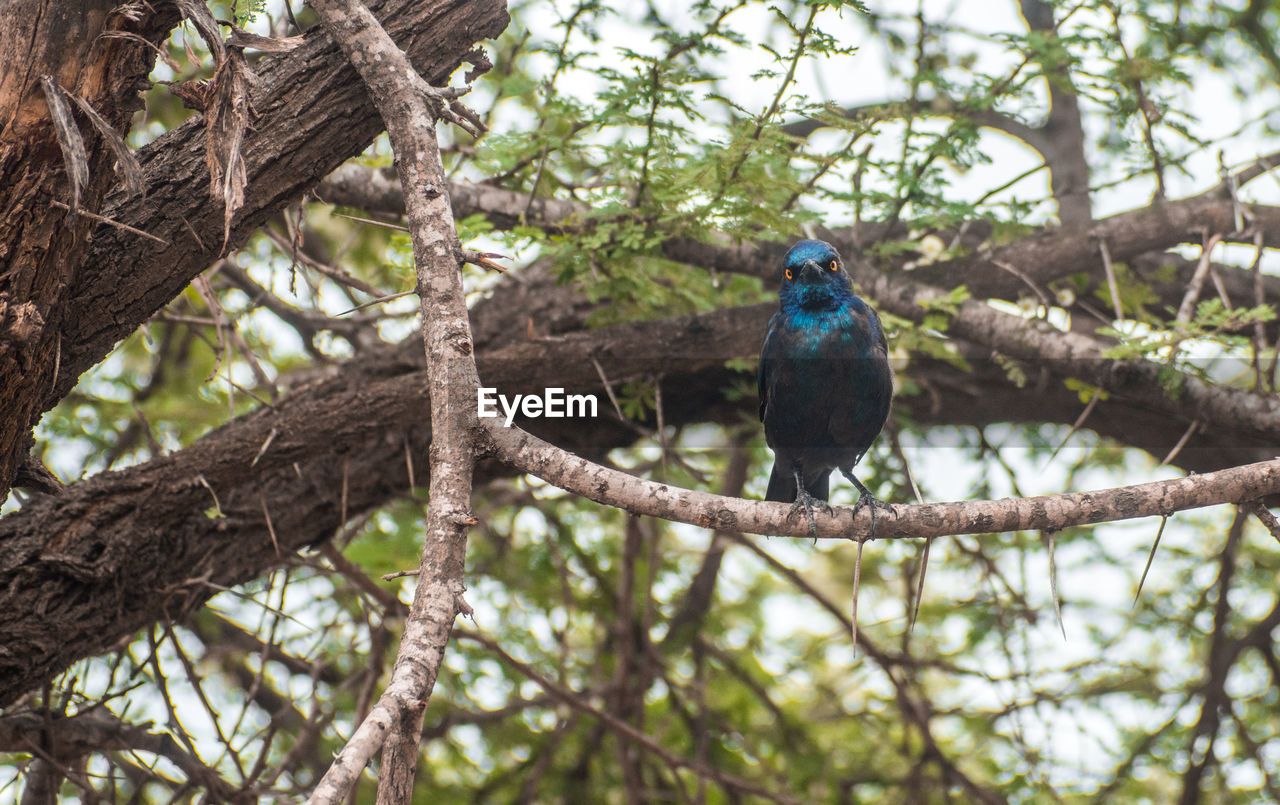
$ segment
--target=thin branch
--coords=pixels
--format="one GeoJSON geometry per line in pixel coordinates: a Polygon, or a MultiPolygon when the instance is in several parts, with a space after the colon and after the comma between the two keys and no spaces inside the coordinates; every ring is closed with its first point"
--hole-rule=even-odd
{"type": "Polygon", "coordinates": [[[1133,605],[1136,606],[1140,598],[1140,595],[1160,542],[1165,527],[1169,518],[1168,516],[1162,516],[1154,541],[1148,556],[1137,587],[1134,598],[1133,605]]]}
{"type": "Polygon", "coordinates": [[[630,740],[674,767],[687,769],[700,776],[711,780],[732,791],[762,798],[774,802],[798,805],[799,801],[787,795],[770,791],[714,768],[708,768],[690,759],[671,752],[652,737],[610,714],[591,705],[578,694],[539,674],[529,665],[514,658],[489,637],[469,629],[458,629],[454,632],[458,638],[477,643],[496,655],[506,665],[537,684],[553,697],[570,707],[594,718],[610,730],[630,740]]]}
{"type": "Polygon", "coordinates": [[[1118,288],[1117,279],[1107,242],[1104,238],[1099,240],[1099,248],[1109,293],[1117,322],[1124,322],[1124,312],[1118,288]]]}
{"type": "Polygon", "coordinates": [[[1047,531],[1047,538],[1050,590],[1053,601],[1055,616],[1065,641],[1067,638],[1061,608],[1061,600],[1057,584],[1056,549],[1056,530],[1051,529],[1047,531]]]}
{"type": "Polygon", "coordinates": [[[118,221],[78,208],[73,208],[57,200],[51,200],[49,204],[62,209],[66,209],[87,218],[131,233],[159,243],[165,246],[170,246],[169,242],[164,239],[118,221]]]}
{"type": "Polygon", "coordinates": [[[1280,543],[1280,522],[1272,511],[1261,501],[1253,501],[1249,506],[1250,510],[1268,530],[1271,535],[1280,543]]]}
{"type": "Polygon", "coordinates": [[[447,194],[438,191],[447,186],[435,130],[436,119],[447,119],[476,134],[475,117],[453,101],[463,90],[438,90],[424,81],[373,15],[357,0],[311,0],[313,8],[367,86],[389,133],[404,194],[416,268],[432,425],[429,503],[418,585],[389,685],[307,800],[314,805],[335,805],[344,799],[376,751],[384,749],[377,798],[380,805],[407,803],[412,799],[423,715],[440,667],[456,616],[472,612],[462,597],[467,529],[478,522],[470,512],[474,464],[475,390],[479,386],[465,296],[460,273],[462,251],[447,194]]]}
{"type": "MultiPolygon", "coordinates": [[[[1206,474],[1103,490],[1026,498],[915,505],[891,504],[893,518],[879,520],[875,539],[896,539],[1023,530],[1059,530],[1073,526],[1150,516],[1226,503],[1243,502],[1280,492],[1280,458],[1206,474]]],[[[780,536],[809,537],[805,521],[788,517],[790,507],[782,503],[747,500],[688,490],[646,480],[595,464],[515,428],[481,420],[490,450],[502,461],[577,495],[631,512],[704,527],[780,536]]],[[[852,539],[870,528],[870,513],[860,511],[851,524],[844,507],[835,507],[833,513],[815,512],[818,538],[852,539]]]]}
{"type": "Polygon", "coordinates": [[[1190,322],[1202,289],[1204,281],[1210,269],[1212,253],[1216,245],[1222,241],[1222,236],[1215,232],[1203,243],[1199,261],[1175,317],[1175,321],[1180,324],[1186,324],[1190,322]]]}

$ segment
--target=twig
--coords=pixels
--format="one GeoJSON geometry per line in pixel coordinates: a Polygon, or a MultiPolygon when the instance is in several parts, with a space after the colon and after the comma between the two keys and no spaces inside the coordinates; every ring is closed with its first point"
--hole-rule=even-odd
{"type": "Polygon", "coordinates": [[[1148,556],[1134,596],[1133,606],[1136,607],[1147,576],[1150,569],[1166,524],[1169,518],[1168,515],[1163,515],[1154,541],[1148,556]]]}
{"type": "Polygon", "coordinates": [[[1272,511],[1261,500],[1257,500],[1252,502],[1249,506],[1250,511],[1258,518],[1276,540],[1280,543],[1280,522],[1272,511]]]}
{"type": "Polygon", "coordinates": [[[414,289],[380,297],[335,314],[338,318],[367,308],[412,295],[418,292],[414,289]]]}
{"type": "Polygon", "coordinates": [[[935,538],[931,537],[925,539],[920,558],[920,567],[909,626],[909,631],[913,631],[917,621],[922,599],[926,575],[932,543],[935,538]]]}
{"type": "Polygon", "coordinates": [[[349,478],[349,456],[344,454],[342,466],[342,482],[340,504],[340,515],[342,527],[345,528],[348,521],[349,478]]]}
{"type": "Polygon", "coordinates": [[[399,578],[420,575],[420,570],[416,568],[413,569],[398,571],[382,575],[381,578],[385,581],[391,581],[399,578]]]}
{"type": "Polygon", "coordinates": [[[276,556],[280,557],[281,553],[279,544],[273,524],[263,492],[259,488],[259,495],[261,508],[273,547],[276,556]]]}
{"type": "Polygon", "coordinates": [[[1056,531],[1051,529],[1047,531],[1049,573],[1050,586],[1056,618],[1064,639],[1066,640],[1065,624],[1062,617],[1059,593],[1057,587],[1056,552],[1056,531]]]}
{"type": "Polygon", "coordinates": [[[620,421],[628,421],[621,410],[618,400],[614,392],[611,384],[598,360],[593,356],[591,359],[608,397],[620,421]]]}
{"type": "Polygon", "coordinates": [[[1117,279],[1108,246],[1105,238],[1099,238],[1099,248],[1103,263],[1104,270],[1113,307],[1117,322],[1124,323],[1124,315],[1119,292],[1117,279]]]}
{"type": "Polygon", "coordinates": [[[376,298],[383,296],[383,291],[350,275],[336,267],[330,266],[312,257],[304,251],[295,243],[269,227],[265,227],[262,231],[280,248],[297,260],[307,266],[340,284],[359,291],[376,298]]]}
{"type": "Polygon", "coordinates": [[[408,432],[405,431],[402,436],[407,474],[410,492],[410,496],[416,496],[416,492],[415,473],[411,447],[408,436],[408,432]]]}
{"type": "Polygon", "coordinates": [[[252,461],[251,460],[250,467],[254,467],[265,453],[274,439],[278,434],[278,428],[272,427],[268,435],[252,461]]]}
{"type": "Polygon", "coordinates": [[[503,273],[507,270],[506,267],[494,262],[497,259],[509,260],[511,258],[500,253],[484,252],[464,248],[462,251],[462,257],[464,262],[492,271],[499,273],[503,273]]]}
{"type": "Polygon", "coordinates": [[[1215,233],[1204,242],[1198,263],[1176,314],[1175,321],[1180,324],[1185,324],[1189,323],[1194,313],[1196,303],[1199,298],[1205,278],[1211,265],[1210,261],[1214,247],[1222,240],[1222,235],[1215,233]]]}
{"type": "Polygon", "coordinates": [[[333,216],[397,231],[404,232],[410,232],[409,228],[403,225],[391,222],[357,216],[349,215],[343,213],[333,212],[333,216]]]}
{"type": "Polygon", "coordinates": [[[1170,451],[1159,464],[1163,465],[1168,464],[1174,460],[1197,430],[1199,426],[1199,420],[1193,420],[1190,425],[1170,451]]]}
{"type": "Polygon", "coordinates": [[[862,557],[865,543],[865,539],[858,538],[857,542],[851,606],[851,649],[856,653],[858,641],[858,610],[862,557]]]}
{"type": "Polygon", "coordinates": [[[225,516],[221,509],[217,494],[210,485],[203,474],[198,474],[196,480],[208,490],[213,499],[216,516],[220,518],[225,516]]]}
{"type": "Polygon", "coordinates": [[[348,559],[330,542],[321,543],[319,551],[335,570],[359,589],[376,601],[384,610],[387,616],[404,615],[408,608],[393,594],[387,589],[379,586],[355,563],[348,559]]]}
{"type": "Polygon", "coordinates": [[[1072,425],[1069,431],[1054,451],[1046,462],[1046,466],[1052,462],[1056,456],[1065,446],[1070,439],[1083,425],[1095,408],[1102,396],[1103,391],[1100,387],[1096,388],[1091,398],[1079,416],[1072,425]]]}
{"type": "Polygon", "coordinates": [[[1009,263],[1005,261],[997,259],[993,259],[989,262],[994,266],[1011,274],[1019,279],[1030,288],[1033,293],[1037,296],[1041,303],[1045,307],[1046,313],[1053,307],[1052,301],[1046,292],[1035,283],[1023,272],[1009,263]]]}
{"type": "MultiPolygon", "coordinates": [[[[1264,383],[1264,374],[1261,364],[1261,356],[1267,344],[1265,323],[1259,320],[1254,322],[1251,344],[1251,361],[1255,374],[1254,391],[1261,391],[1272,386],[1269,378],[1264,383]]],[[[1254,306],[1263,306],[1266,302],[1266,296],[1263,273],[1260,265],[1265,243],[1264,234],[1260,228],[1254,232],[1253,241],[1255,250],[1250,270],[1253,274],[1254,306]]]]}

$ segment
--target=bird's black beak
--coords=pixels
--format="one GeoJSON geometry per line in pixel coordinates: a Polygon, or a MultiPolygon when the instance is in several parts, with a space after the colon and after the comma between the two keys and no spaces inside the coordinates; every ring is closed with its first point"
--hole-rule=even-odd
{"type": "Polygon", "coordinates": [[[802,266],[797,278],[800,282],[809,283],[819,282],[823,280],[823,268],[815,261],[811,260],[807,260],[802,266]]]}

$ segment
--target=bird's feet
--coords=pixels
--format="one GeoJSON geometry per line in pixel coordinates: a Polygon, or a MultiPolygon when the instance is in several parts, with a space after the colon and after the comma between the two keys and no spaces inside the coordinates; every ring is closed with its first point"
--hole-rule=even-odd
{"type": "Polygon", "coordinates": [[[878,499],[850,472],[841,471],[848,478],[859,491],[859,497],[853,508],[853,517],[856,521],[859,511],[865,507],[869,507],[871,515],[871,525],[868,539],[874,539],[877,519],[877,508],[882,509],[886,512],[891,514],[895,512],[893,505],[878,499]]]}
{"type": "Polygon", "coordinates": [[[894,513],[895,510],[892,504],[880,500],[869,493],[870,492],[861,493],[858,500],[853,507],[853,517],[856,520],[859,511],[865,507],[869,507],[871,512],[871,526],[868,538],[874,538],[877,519],[876,509],[882,509],[888,513],[894,513]]]}
{"type": "Polygon", "coordinates": [[[814,512],[815,507],[820,508],[830,515],[834,515],[834,511],[826,501],[809,494],[802,484],[798,484],[796,500],[792,505],[788,513],[788,519],[803,510],[807,518],[810,538],[816,543],[817,536],[814,512]]]}

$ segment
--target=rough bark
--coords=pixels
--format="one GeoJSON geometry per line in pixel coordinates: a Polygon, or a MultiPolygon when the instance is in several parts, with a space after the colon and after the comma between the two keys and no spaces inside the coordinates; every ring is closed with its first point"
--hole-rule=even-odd
{"type": "MultiPolygon", "coordinates": [[[[164,615],[177,618],[225,587],[247,580],[280,563],[297,548],[326,539],[343,521],[343,499],[348,517],[406,493],[409,485],[405,466],[407,443],[417,467],[427,467],[428,416],[423,400],[426,387],[423,358],[389,348],[379,360],[364,358],[305,386],[275,404],[234,420],[183,450],[119,472],[103,473],[69,488],[63,496],[43,497],[0,521],[0,707],[80,657],[101,653],[115,641],[164,615]],[[277,554],[261,512],[266,500],[281,552],[277,554]]],[[[496,352],[480,363],[484,381],[511,394],[542,389],[541,366],[564,366],[563,382],[568,390],[599,392],[599,380],[588,356],[598,354],[607,362],[636,351],[633,340],[655,333],[635,325],[611,333],[606,347],[590,335],[496,352]]],[[[590,454],[635,439],[634,431],[602,418],[595,429],[582,429],[572,420],[544,420],[543,435],[590,454]]],[[[673,415],[715,416],[720,389],[692,385],[682,394],[688,376],[665,396],[673,415]]],[[[669,338],[655,338],[636,371],[656,367],[706,324],[693,318],[683,327],[668,328],[669,338]]],[[[722,337],[723,344],[752,338],[764,319],[750,319],[722,337]]],[[[689,371],[714,367],[727,353],[710,349],[689,371]]],[[[498,340],[491,329],[480,333],[480,341],[498,340]]],[[[481,469],[480,481],[491,477],[496,468],[481,469]]]]}
{"type": "MultiPolygon", "coordinates": [[[[34,244],[58,263],[40,274],[56,293],[58,305],[51,314],[25,306],[30,292],[4,297],[6,286],[0,283],[0,305],[15,311],[17,334],[7,341],[27,343],[39,333],[39,348],[25,348],[23,360],[5,358],[0,340],[0,394],[25,394],[26,408],[14,407],[0,397],[0,409],[8,414],[0,424],[0,493],[7,492],[34,419],[67,394],[82,374],[173,297],[220,255],[223,231],[223,207],[210,199],[203,119],[197,116],[136,153],[144,171],[145,198],[116,192],[103,202],[101,214],[161,238],[164,244],[106,224],[62,241],[46,245],[47,236],[32,235],[34,244]]],[[[264,57],[254,68],[261,81],[251,100],[256,115],[243,145],[248,181],[244,204],[233,222],[228,247],[234,250],[268,219],[299,198],[342,162],[364,150],[383,127],[353,69],[334,44],[316,30],[307,32],[304,44],[286,55],[264,57]]],[[[428,81],[444,82],[477,42],[502,32],[509,20],[502,0],[384,0],[374,8],[428,81]]],[[[111,63],[111,93],[137,89],[117,72],[130,61],[121,56],[111,63]]],[[[57,145],[48,135],[41,155],[52,177],[62,169],[57,145]]],[[[104,185],[81,204],[102,196],[110,172],[98,169],[104,185]]],[[[124,47],[125,39],[98,44],[99,50],[124,47]]],[[[172,7],[162,4],[168,25],[177,20],[172,7]]],[[[140,78],[150,70],[150,61],[141,58],[140,78]]],[[[59,221],[66,212],[55,208],[48,213],[59,221]]],[[[0,162],[0,176],[6,175],[9,162],[0,162]]],[[[22,164],[40,165],[28,157],[22,164]]]]}
{"type": "Polygon", "coordinates": [[[41,413],[65,342],[60,332],[68,316],[68,290],[80,277],[94,223],[79,212],[98,213],[105,193],[117,183],[112,152],[82,113],[64,112],[65,129],[58,135],[46,92],[61,90],[88,103],[116,132],[124,132],[134,111],[141,107],[140,90],[145,88],[155,54],[141,41],[103,35],[127,33],[154,44],[161,42],[178,19],[177,8],[164,3],[129,15],[117,11],[118,2],[97,0],[69,4],[44,0],[10,0],[2,5],[5,24],[0,29],[0,162],[0,413],[0,495],[6,495],[31,444],[31,426],[41,413]]]}

